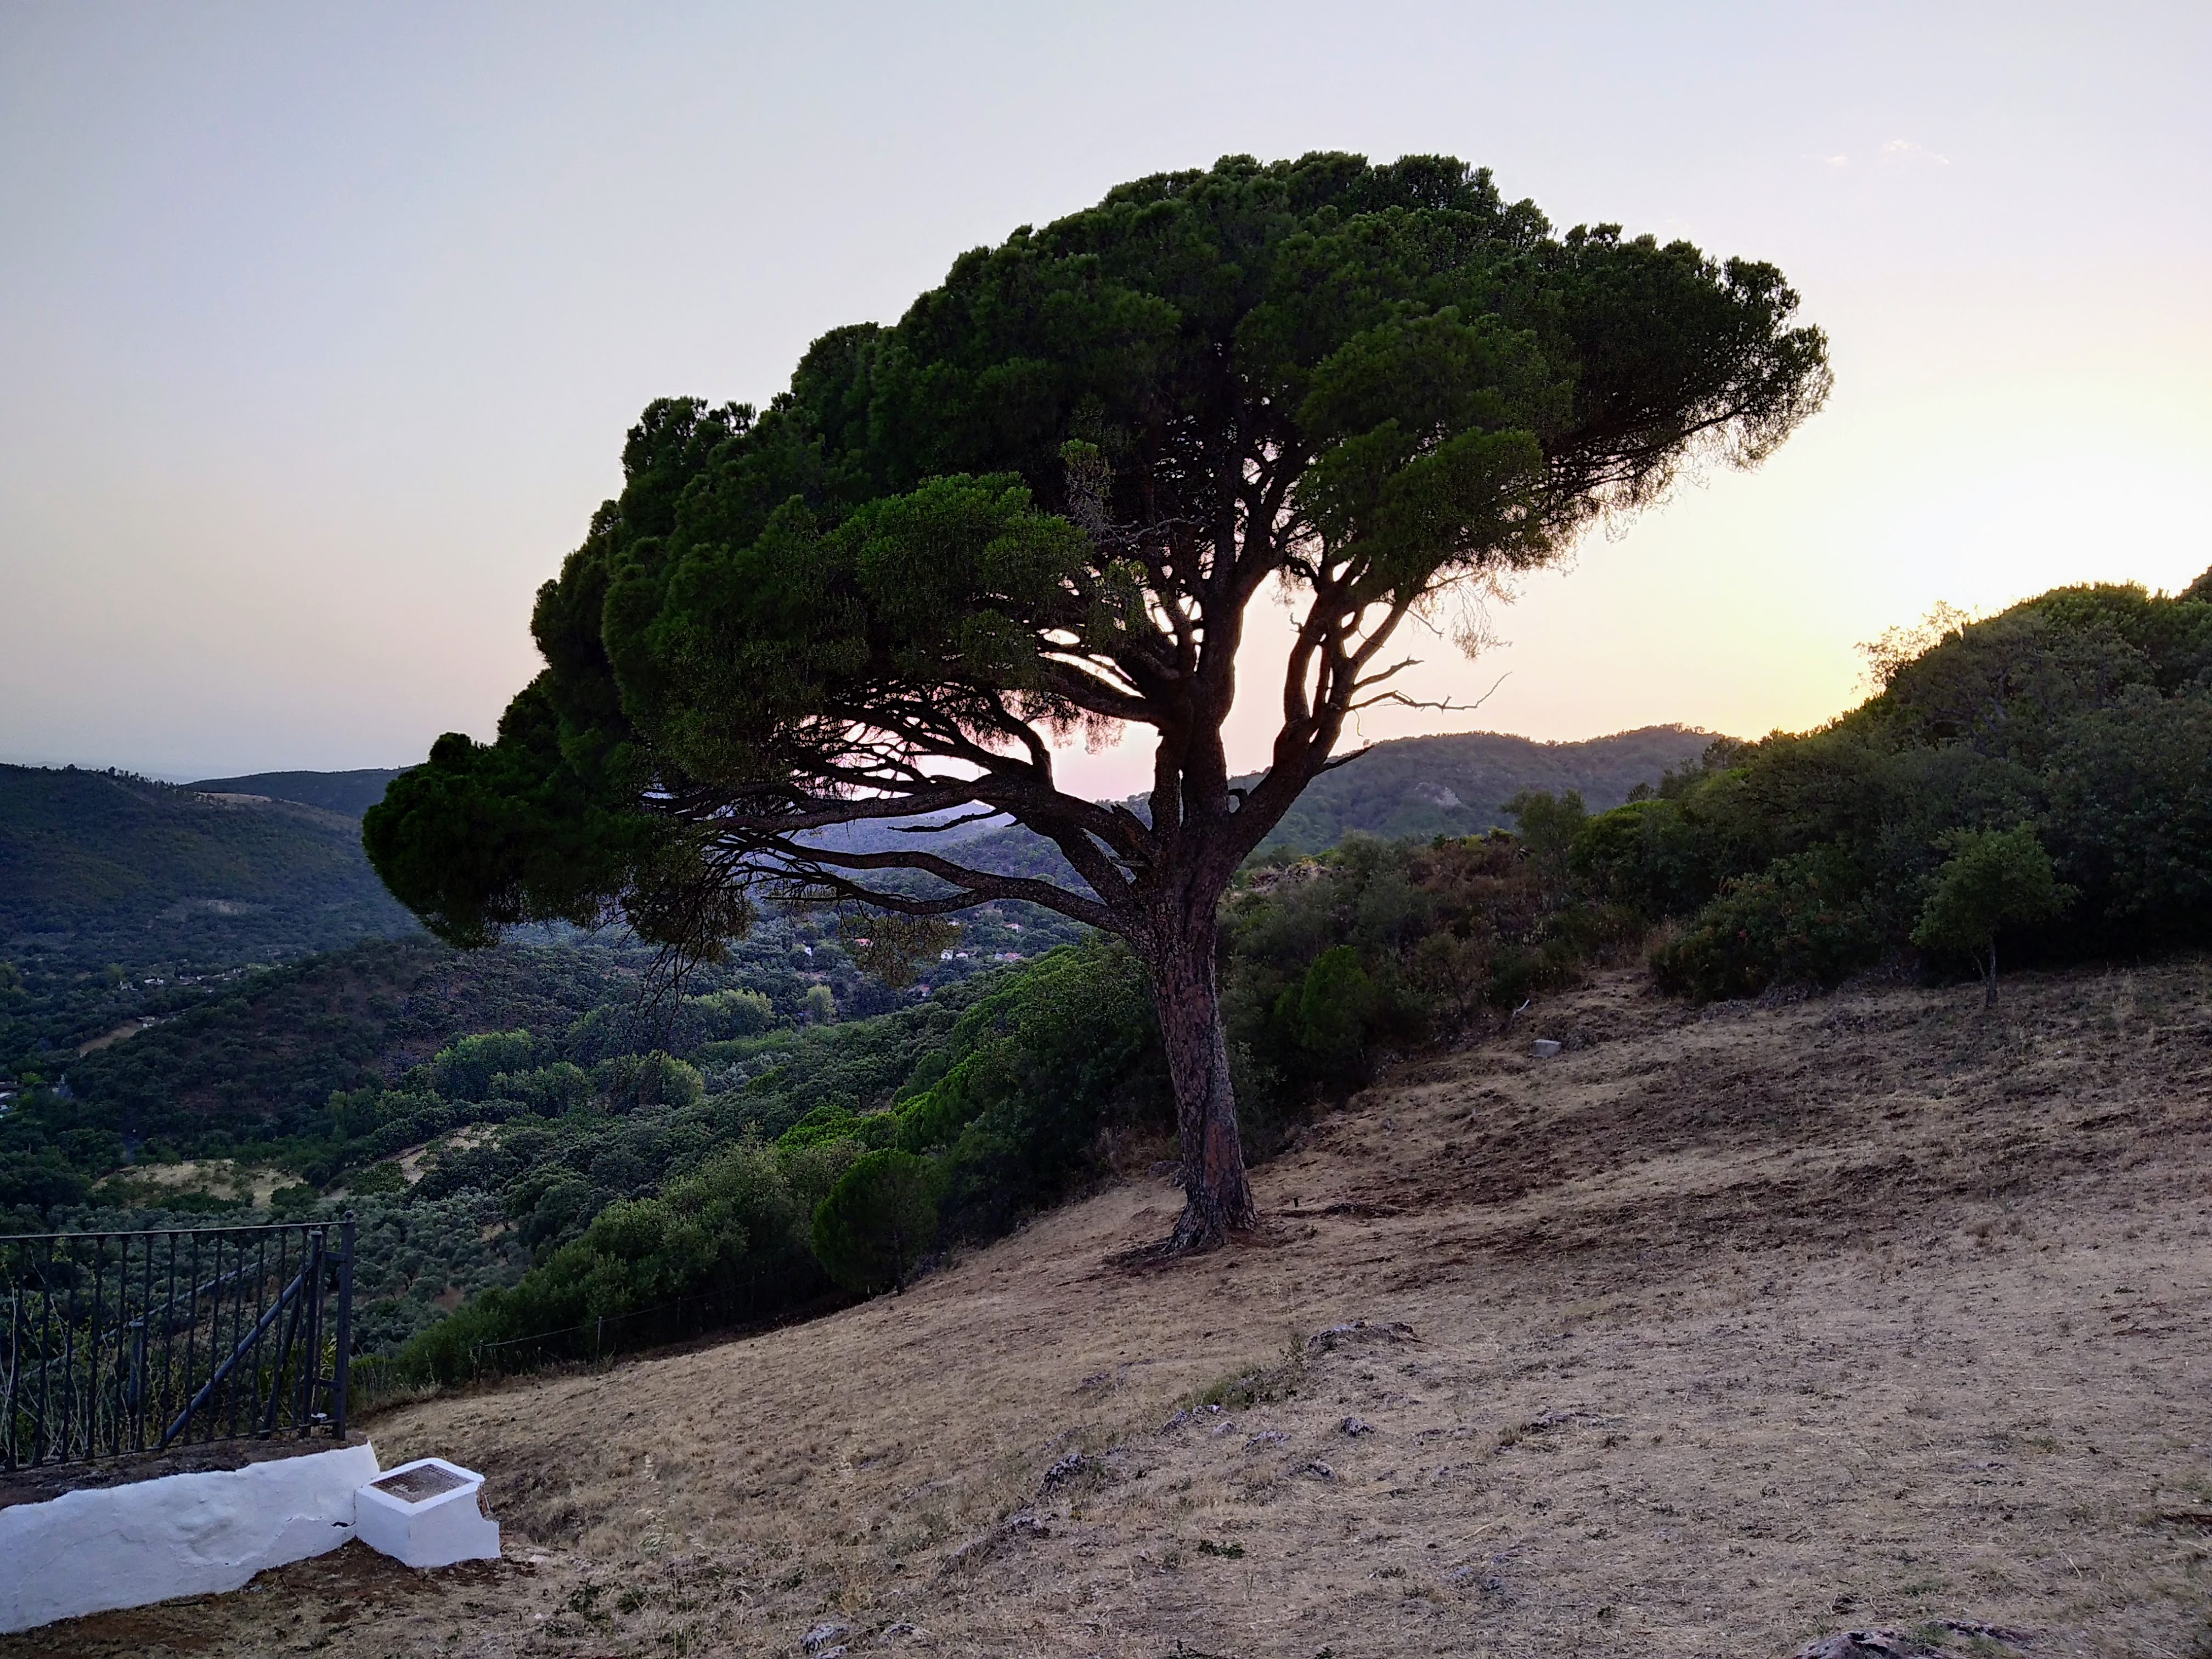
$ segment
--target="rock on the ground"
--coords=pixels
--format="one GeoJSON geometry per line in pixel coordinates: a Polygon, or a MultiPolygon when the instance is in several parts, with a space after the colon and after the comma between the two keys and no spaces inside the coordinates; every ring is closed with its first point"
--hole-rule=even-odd
{"type": "Polygon", "coordinates": [[[1975,1656],[1991,1656],[1990,1643],[2015,1653],[2029,1638],[2025,1632],[1977,1621],[1941,1620],[1911,1628],[1883,1627],[1843,1631],[1816,1640],[1800,1650],[1795,1659],[1975,1659],[1975,1656]]]}
{"type": "Polygon", "coordinates": [[[1086,1468],[1086,1461],[1081,1453],[1072,1451],[1057,1460],[1046,1469],[1041,1481],[1041,1490],[1048,1492],[1073,1479],[1086,1468]]]}
{"type": "Polygon", "coordinates": [[[1308,1340],[1309,1352],[1325,1352],[1354,1342],[1400,1342],[1418,1339],[1412,1327],[1401,1322],[1373,1322],[1359,1319],[1324,1328],[1308,1340]]]}

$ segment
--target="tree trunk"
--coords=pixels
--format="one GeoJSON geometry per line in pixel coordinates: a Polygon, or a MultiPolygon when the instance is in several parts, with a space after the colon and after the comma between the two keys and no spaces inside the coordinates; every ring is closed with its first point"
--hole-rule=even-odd
{"type": "Polygon", "coordinates": [[[1225,1243],[1229,1232],[1254,1226],[1257,1218],[1246,1172],[1220,1012],[1212,927],[1207,926],[1200,939],[1168,939],[1145,953],[1176,1103],[1185,1206],[1166,1247],[1170,1253],[1208,1249],[1225,1243]]]}
{"type": "Polygon", "coordinates": [[[1996,1007],[1998,1000],[1996,951],[1993,939],[1987,949],[1984,988],[1985,992],[1984,1008],[1996,1007]]]}

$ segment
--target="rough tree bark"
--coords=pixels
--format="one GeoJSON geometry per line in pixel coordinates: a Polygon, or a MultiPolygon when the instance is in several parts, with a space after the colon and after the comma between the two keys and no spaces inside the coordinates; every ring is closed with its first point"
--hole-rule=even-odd
{"type": "Polygon", "coordinates": [[[1224,1242],[1229,1232],[1254,1225],[1258,1217],[1246,1171],[1219,1001],[1213,921],[1211,916],[1141,942],[1139,951],[1152,983],[1155,1004],[1176,1104],[1185,1206],[1165,1247],[1170,1253],[1212,1248],[1224,1242]]]}

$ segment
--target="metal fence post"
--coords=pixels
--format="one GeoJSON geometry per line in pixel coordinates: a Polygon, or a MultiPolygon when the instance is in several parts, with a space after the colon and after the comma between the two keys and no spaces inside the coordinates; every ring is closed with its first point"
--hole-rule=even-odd
{"type": "Polygon", "coordinates": [[[346,1438],[349,1378],[350,1316],[356,1220],[351,1210],[345,1212],[342,1222],[333,1372],[333,1419],[335,1434],[341,1442],[346,1438]]]}
{"type": "Polygon", "coordinates": [[[0,1467],[11,1473],[17,1467],[17,1395],[22,1365],[22,1342],[21,1332],[21,1275],[17,1264],[18,1251],[10,1251],[6,1257],[9,1325],[7,1376],[5,1381],[4,1423],[0,1423],[0,1467]]]}

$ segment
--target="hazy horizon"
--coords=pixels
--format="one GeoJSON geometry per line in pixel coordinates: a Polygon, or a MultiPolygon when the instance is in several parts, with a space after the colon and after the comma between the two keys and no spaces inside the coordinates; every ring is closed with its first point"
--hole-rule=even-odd
{"type": "MultiPolygon", "coordinates": [[[[2212,123],[2194,90],[2212,66],[2212,21],[2201,8],[1748,8],[1138,7],[1057,17],[996,7],[669,8],[644,21],[571,9],[391,7],[369,14],[108,6],[0,12],[0,755],[179,778],[412,764],[444,729],[484,735],[537,665],[526,629],[531,598],[618,483],[622,434],[653,397],[768,400],[813,337],[848,321],[894,319],[965,249],[1084,207],[1121,180],[1237,154],[1447,152],[1486,167],[1564,226],[1605,220],[1779,264],[1832,340],[1832,401],[1759,472],[1715,475],[1522,586],[1478,664],[1434,636],[1409,690],[1482,705],[1461,714],[1377,713],[1356,738],[1484,728],[1559,741],[1673,722],[1748,736],[1818,724],[1866,695],[1856,645],[1942,602],[1986,611],[2069,580],[2182,586],[2212,562],[2192,502],[2212,472],[2212,123]]],[[[1281,611],[1263,600],[1231,742],[1240,769],[1263,758],[1281,611]]],[[[1131,744],[1064,759],[1069,787],[1101,797],[1142,787],[1146,754],[1131,744]]]]}
{"type": "MultiPolygon", "coordinates": [[[[221,770],[153,770],[118,761],[76,759],[64,757],[31,757],[0,751],[0,765],[59,770],[71,765],[88,771],[117,770],[163,783],[180,784],[299,772],[332,773],[404,770],[420,763],[420,757],[386,763],[338,768],[290,767],[249,767],[221,770]]],[[[1479,736],[1500,737],[1554,748],[1597,743],[1656,728],[1676,727],[1717,738],[1739,735],[1664,721],[1577,738],[1540,738],[1482,727],[1447,727],[1374,740],[1378,743],[1402,741],[1416,738],[1479,736]]]]}

